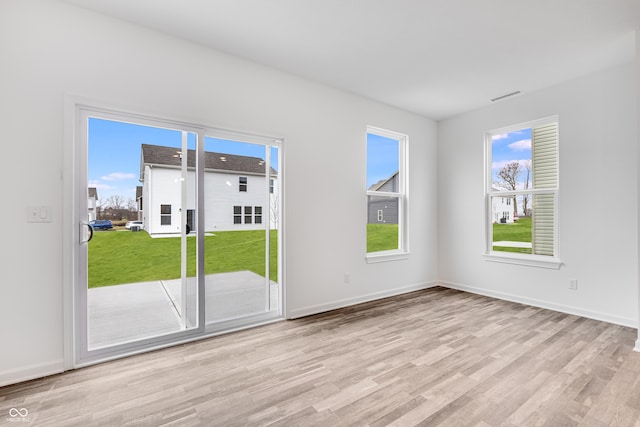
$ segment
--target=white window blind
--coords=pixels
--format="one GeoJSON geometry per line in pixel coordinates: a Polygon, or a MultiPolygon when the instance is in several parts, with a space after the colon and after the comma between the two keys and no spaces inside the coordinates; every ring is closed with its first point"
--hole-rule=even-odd
{"type": "Polygon", "coordinates": [[[535,190],[549,189],[554,191],[547,193],[533,194],[532,239],[532,254],[554,256],[556,232],[555,228],[556,206],[558,182],[558,126],[556,122],[546,125],[532,128],[532,185],[535,190]]]}

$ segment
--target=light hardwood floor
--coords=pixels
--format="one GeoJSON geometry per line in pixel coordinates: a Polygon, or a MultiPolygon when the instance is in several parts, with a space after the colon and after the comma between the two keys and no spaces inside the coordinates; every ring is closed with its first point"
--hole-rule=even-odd
{"type": "Polygon", "coordinates": [[[287,321],[107,363],[20,384],[0,388],[0,423],[9,422],[10,408],[26,408],[32,425],[119,426],[123,425],[284,426],[446,425],[451,426],[609,426],[640,426],[640,354],[632,351],[637,330],[551,311],[442,288],[433,288],[292,321],[287,321]]]}

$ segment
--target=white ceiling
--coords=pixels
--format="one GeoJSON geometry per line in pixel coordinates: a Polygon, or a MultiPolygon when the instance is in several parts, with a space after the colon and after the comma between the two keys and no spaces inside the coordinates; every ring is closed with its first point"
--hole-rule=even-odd
{"type": "Polygon", "coordinates": [[[634,30],[640,29],[640,0],[161,0],[66,0],[71,3],[202,44],[247,59],[320,82],[435,119],[442,119],[490,104],[490,99],[516,91],[527,93],[605,68],[632,61],[634,57],[634,30]]]}

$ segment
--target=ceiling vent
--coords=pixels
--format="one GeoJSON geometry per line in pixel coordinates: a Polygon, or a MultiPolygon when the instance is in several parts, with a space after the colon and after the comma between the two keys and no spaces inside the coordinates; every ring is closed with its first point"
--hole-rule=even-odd
{"type": "Polygon", "coordinates": [[[521,91],[517,91],[510,93],[491,99],[492,103],[493,102],[507,98],[521,93],[521,91]]]}

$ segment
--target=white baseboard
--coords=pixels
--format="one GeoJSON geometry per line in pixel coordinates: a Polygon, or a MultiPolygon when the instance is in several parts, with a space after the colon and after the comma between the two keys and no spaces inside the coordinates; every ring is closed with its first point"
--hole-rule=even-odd
{"type": "Polygon", "coordinates": [[[12,370],[0,371],[0,387],[34,379],[60,373],[64,371],[64,361],[61,359],[54,362],[33,365],[12,370]]]}
{"type": "Polygon", "coordinates": [[[639,332],[639,337],[637,341],[636,342],[635,346],[634,351],[639,352],[640,352],[640,329],[639,332]]]}
{"type": "Polygon", "coordinates": [[[287,318],[290,319],[294,319],[346,307],[357,304],[371,301],[414,291],[426,289],[433,287],[438,286],[438,281],[432,281],[430,282],[422,283],[399,288],[396,288],[384,291],[336,301],[328,303],[305,307],[298,309],[289,311],[287,318]]]}
{"type": "MultiPolygon", "coordinates": [[[[638,321],[634,319],[612,315],[608,313],[599,312],[566,305],[558,304],[552,302],[523,297],[511,294],[499,292],[457,283],[445,281],[440,281],[439,284],[444,287],[491,297],[524,304],[588,318],[634,328],[638,328],[638,321]]],[[[635,348],[638,349],[638,344],[635,348]]]]}

